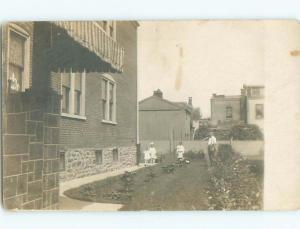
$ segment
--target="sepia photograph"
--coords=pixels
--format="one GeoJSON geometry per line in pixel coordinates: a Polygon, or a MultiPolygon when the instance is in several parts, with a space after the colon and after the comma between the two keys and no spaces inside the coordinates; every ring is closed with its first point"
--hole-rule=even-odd
{"type": "Polygon", "coordinates": [[[264,210],[264,173],[265,143],[264,116],[265,96],[264,25],[262,21],[222,20],[160,21],[44,21],[10,22],[2,25],[2,134],[3,144],[1,157],[2,167],[2,205],[8,210],[134,211],[147,210],[154,211],[229,210],[264,210]]]}

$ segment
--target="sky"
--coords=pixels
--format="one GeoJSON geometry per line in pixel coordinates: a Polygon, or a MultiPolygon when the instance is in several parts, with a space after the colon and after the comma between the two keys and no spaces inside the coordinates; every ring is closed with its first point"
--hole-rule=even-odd
{"type": "Polygon", "coordinates": [[[210,99],[213,93],[231,95],[238,95],[243,84],[264,84],[264,25],[262,21],[233,21],[229,20],[223,21],[204,20],[200,21],[145,21],[139,22],[140,24],[138,35],[138,66],[139,88],[139,101],[152,95],[154,90],[160,88],[163,92],[163,97],[171,101],[187,101],[188,97],[192,97],[194,107],[200,107],[203,117],[210,117],[210,99]]]}

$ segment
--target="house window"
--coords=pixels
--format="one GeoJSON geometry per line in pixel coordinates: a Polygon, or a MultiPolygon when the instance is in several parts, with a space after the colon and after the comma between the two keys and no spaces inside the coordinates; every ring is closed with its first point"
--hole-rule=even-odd
{"type": "Polygon", "coordinates": [[[59,161],[59,170],[61,171],[65,171],[65,152],[60,152],[59,161]]]}
{"type": "Polygon", "coordinates": [[[85,72],[81,73],[77,73],[69,72],[70,73],[63,72],[65,73],[61,73],[62,95],[62,103],[61,107],[62,115],[77,118],[84,118],[85,114],[85,72]]]}
{"type": "Polygon", "coordinates": [[[232,119],[232,107],[231,106],[227,106],[226,109],[226,119],[232,119]]]}
{"type": "Polygon", "coordinates": [[[100,165],[101,163],[102,165],[103,159],[102,154],[102,150],[96,150],[95,152],[96,160],[96,164],[100,165]]]}
{"type": "Polygon", "coordinates": [[[118,148],[114,148],[112,152],[113,156],[113,161],[115,162],[119,160],[119,155],[118,148]]]}
{"type": "Polygon", "coordinates": [[[14,93],[23,91],[27,88],[29,88],[29,50],[30,52],[29,45],[29,36],[23,29],[16,26],[9,27],[9,49],[8,53],[9,57],[8,72],[8,84],[9,92],[14,93]]]}
{"type": "Polygon", "coordinates": [[[264,117],[264,109],[263,104],[256,104],[255,107],[255,111],[256,119],[263,119],[264,117]]]}
{"type": "Polygon", "coordinates": [[[104,77],[103,77],[101,86],[102,102],[102,108],[103,122],[115,123],[116,121],[116,85],[114,81],[111,76],[107,75],[104,77]]]}

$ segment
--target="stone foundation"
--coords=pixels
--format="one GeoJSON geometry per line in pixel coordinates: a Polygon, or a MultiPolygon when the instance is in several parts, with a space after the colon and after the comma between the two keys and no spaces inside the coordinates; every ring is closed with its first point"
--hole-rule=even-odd
{"type": "Polygon", "coordinates": [[[65,156],[65,170],[60,172],[60,181],[66,181],[74,179],[93,175],[106,172],[128,167],[136,165],[136,157],[137,147],[135,146],[117,147],[99,149],[91,148],[72,149],[68,149],[64,152],[65,156]],[[102,150],[102,163],[96,160],[96,151],[102,150]],[[113,150],[118,148],[118,160],[114,160],[113,155],[113,150]]]}

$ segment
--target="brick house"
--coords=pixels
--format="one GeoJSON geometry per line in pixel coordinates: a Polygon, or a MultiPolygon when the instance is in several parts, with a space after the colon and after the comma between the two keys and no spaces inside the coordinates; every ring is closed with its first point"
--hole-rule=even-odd
{"type": "Polygon", "coordinates": [[[192,112],[191,97],[189,103],[183,102],[172,102],[167,100],[163,98],[163,93],[159,90],[154,91],[153,95],[139,102],[139,130],[140,140],[152,141],[159,140],[170,140],[171,138],[174,140],[190,140],[193,135],[192,122],[191,118],[192,112]]]}
{"type": "Polygon", "coordinates": [[[221,124],[225,125],[228,124],[237,123],[241,121],[241,96],[239,95],[221,95],[213,94],[212,98],[211,99],[211,123],[214,125],[221,124]]]}
{"type": "Polygon", "coordinates": [[[137,22],[129,21],[99,21],[97,22],[37,22],[9,23],[3,26],[2,96],[3,112],[3,150],[2,154],[3,168],[3,188],[2,199],[6,209],[58,209],[59,182],[129,166],[136,165],[137,145],[137,22]]]}
{"type": "Polygon", "coordinates": [[[213,94],[211,101],[211,123],[214,125],[226,126],[226,124],[230,125],[239,123],[256,124],[263,132],[264,108],[264,86],[258,85],[243,85],[243,88],[241,90],[241,95],[234,95],[230,96],[226,95],[221,95],[213,94]]]}

